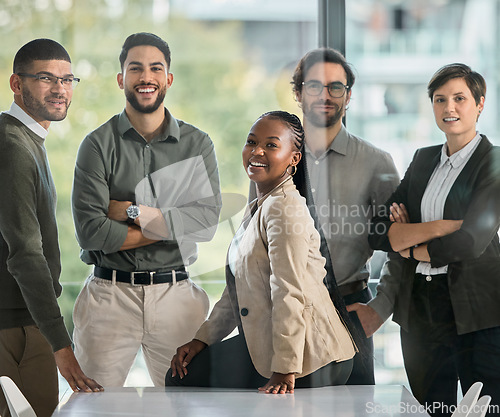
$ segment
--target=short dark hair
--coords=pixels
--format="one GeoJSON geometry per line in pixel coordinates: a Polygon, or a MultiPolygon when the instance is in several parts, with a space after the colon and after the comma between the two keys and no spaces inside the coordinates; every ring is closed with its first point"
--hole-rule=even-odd
{"type": "Polygon", "coordinates": [[[162,39],[156,35],[151,33],[145,32],[141,32],[130,35],[125,41],[122,48],[119,58],[121,70],[123,71],[124,63],[128,55],[129,50],[133,48],[133,47],[146,45],[153,46],[159,49],[164,55],[167,65],[168,69],[170,68],[171,58],[171,54],[170,49],[167,43],[162,39]]]}
{"type": "Polygon", "coordinates": [[[486,83],[483,77],[478,73],[474,71],[467,65],[460,63],[452,63],[442,67],[434,74],[429,82],[427,87],[428,95],[432,103],[435,91],[449,81],[449,80],[457,78],[463,78],[470,90],[475,100],[476,104],[479,104],[481,97],[485,97],[486,93],[486,83]]]}
{"type": "Polygon", "coordinates": [[[302,90],[302,83],[303,83],[307,73],[311,68],[313,66],[318,63],[333,63],[341,65],[346,73],[347,85],[350,89],[354,84],[355,80],[355,76],[350,64],[346,60],[344,56],[338,51],[332,48],[325,47],[312,50],[302,57],[296,67],[293,77],[293,91],[299,94],[302,90]]]}
{"type": "Polygon", "coordinates": [[[19,49],[14,58],[13,67],[13,73],[25,72],[28,71],[33,61],[40,60],[62,60],[71,63],[71,60],[69,54],[63,46],[54,40],[43,38],[30,41],[19,49]]]}

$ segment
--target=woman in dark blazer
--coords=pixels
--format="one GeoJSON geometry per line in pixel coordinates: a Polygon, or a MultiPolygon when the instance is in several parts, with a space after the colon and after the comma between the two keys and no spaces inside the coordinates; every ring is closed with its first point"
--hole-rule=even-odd
{"type": "Polygon", "coordinates": [[[437,71],[429,82],[428,89],[437,125],[446,135],[446,144],[418,149],[400,185],[386,204],[386,215],[375,219],[371,229],[370,242],[373,249],[396,252],[406,259],[395,302],[393,319],[401,325],[401,339],[405,367],[413,393],[432,415],[450,415],[457,402],[457,382],[459,378],[463,393],[475,382],[480,380],[484,385],[482,393],[492,395],[492,405],[500,402],[500,246],[497,234],[500,222],[500,149],[492,145],[487,138],[476,131],[476,124],[484,105],[486,85],[482,76],[464,64],[450,64],[437,71]]]}

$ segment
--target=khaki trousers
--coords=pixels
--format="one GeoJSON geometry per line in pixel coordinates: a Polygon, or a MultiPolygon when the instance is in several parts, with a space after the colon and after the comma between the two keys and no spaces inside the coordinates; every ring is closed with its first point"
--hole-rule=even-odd
{"type": "Polygon", "coordinates": [[[73,314],[75,354],[85,374],[95,379],[105,387],[123,386],[138,351],[142,347],[148,371],[155,386],[164,386],[165,376],[177,347],[191,340],[207,316],[209,308],[209,300],[205,291],[188,279],[175,283],[157,284],[146,286],[133,286],[129,284],[102,279],[91,275],[86,281],[76,301],[73,314]]]}
{"type": "MultiPolygon", "coordinates": [[[[18,386],[33,408],[38,417],[47,417],[51,416],[58,403],[58,378],[56,365],[53,353],[50,345],[36,326],[27,326],[0,330],[0,375],[9,376],[18,386]]],[[[4,417],[11,417],[2,391],[0,388],[0,415],[4,417]]]]}

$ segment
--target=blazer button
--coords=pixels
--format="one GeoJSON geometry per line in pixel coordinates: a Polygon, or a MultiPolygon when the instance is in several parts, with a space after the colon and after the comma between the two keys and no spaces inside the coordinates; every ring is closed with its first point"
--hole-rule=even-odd
{"type": "Polygon", "coordinates": [[[241,315],[243,316],[247,316],[249,312],[247,308],[242,308],[241,311],[241,315]]]}

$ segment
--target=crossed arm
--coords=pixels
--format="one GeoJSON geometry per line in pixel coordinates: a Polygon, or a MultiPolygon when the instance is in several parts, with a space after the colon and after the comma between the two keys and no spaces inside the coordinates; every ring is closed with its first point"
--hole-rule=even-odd
{"type": "MultiPolygon", "coordinates": [[[[432,239],[448,235],[460,229],[463,222],[462,220],[443,220],[421,223],[410,223],[410,219],[409,214],[404,204],[393,203],[390,207],[390,213],[389,218],[393,222],[388,232],[388,238],[393,249],[399,253],[404,258],[410,258],[410,247],[413,247],[413,258],[419,261],[430,262],[430,256],[427,249],[427,242],[432,239]]],[[[351,312],[356,312],[364,330],[366,337],[370,337],[384,324],[384,319],[369,305],[361,303],[356,303],[347,306],[347,310],[351,312]]]]}
{"type": "Polygon", "coordinates": [[[441,220],[419,223],[410,223],[408,212],[404,204],[393,203],[390,207],[390,219],[393,223],[389,229],[388,234],[388,238],[393,249],[399,253],[403,258],[410,258],[410,248],[413,247],[413,258],[419,261],[430,262],[430,256],[427,249],[427,242],[433,239],[448,235],[460,229],[464,220],[441,220]]]}
{"type": "MultiPolygon", "coordinates": [[[[121,251],[146,246],[156,242],[162,240],[162,236],[167,236],[167,227],[160,210],[155,208],[140,205],[141,215],[135,220],[134,224],[129,225],[126,238],[119,250],[121,251]],[[154,226],[157,227],[158,233],[154,233],[150,230],[148,230],[148,237],[145,236],[141,228],[141,217],[143,218],[154,219],[154,226]]],[[[123,222],[127,221],[128,215],[127,217],[126,209],[133,203],[129,201],[123,201],[111,200],[109,204],[107,215],[109,219],[123,222]]]]}

